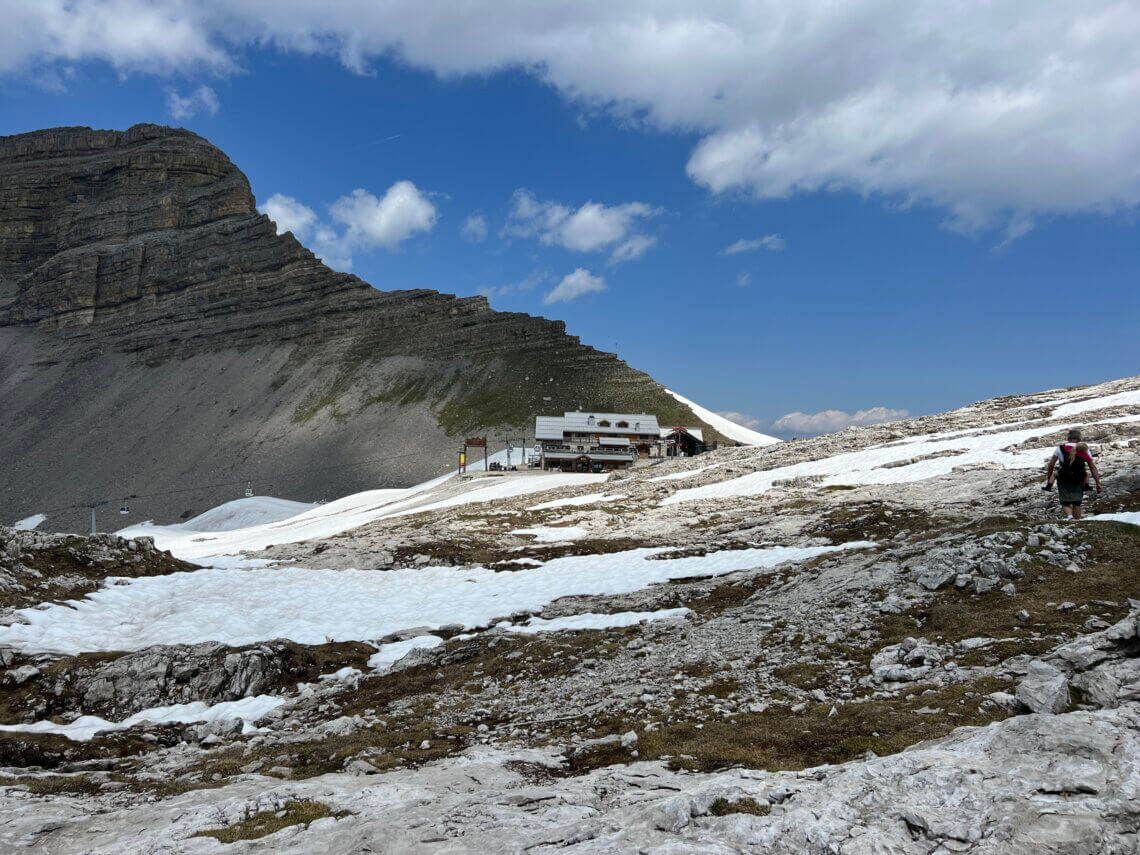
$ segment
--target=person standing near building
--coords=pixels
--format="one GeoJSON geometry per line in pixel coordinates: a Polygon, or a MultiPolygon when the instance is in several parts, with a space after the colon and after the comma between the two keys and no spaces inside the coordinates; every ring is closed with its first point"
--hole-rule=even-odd
{"type": "Polygon", "coordinates": [[[1068,431],[1067,442],[1055,449],[1048,462],[1047,481],[1044,490],[1052,490],[1055,470],[1058,490],[1058,498],[1065,517],[1081,520],[1083,495],[1088,488],[1087,481],[1089,471],[1095,480],[1097,493],[1103,492],[1099,472],[1091,456],[1087,444],[1081,441],[1081,433],[1077,428],[1068,431]]]}

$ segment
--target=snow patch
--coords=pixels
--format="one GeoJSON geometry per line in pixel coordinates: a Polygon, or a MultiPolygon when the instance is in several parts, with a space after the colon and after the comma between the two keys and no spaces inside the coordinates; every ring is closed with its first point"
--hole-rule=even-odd
{"type": "Polygon", "coordinates": [[[378,652],[372,655],[367,662],[368,667],[374,670],[381,670],[395,664],[413,650],[418,649],[432,649],[441,645],[444,641],[441,637],[433,635],[420,635],[402,641],[386,644],[379,647],[378,652]]]}
{"type": "Polygon", "coordinates": [[[621,612],[608,614],[586,613],[550,619],[534,617],[521,625],[513,625],[508,622],[500,623],[498,627],[515,633],[528,634],[562,631],[575,631],[626,627],[636,625],[646,621],[680,619],[688,617],[692,612],[687,608],[674,608],[662,610],[645,612],[621,612]]]}
{"type": "Polygon", "coordinates": [[[0,644],[24,651],[56,652],[71,655],[98,650],[131,651],[150,646],[214,641],[237,647],[282,637],[303,644],[375,639],[412,627],[458,624],[466,628],[484,627],[512,613],[537,613],[560,597],[621,595],[676,578],[719,575],[746,570],[760,570],[837,551],[869,547],[871,543],[863,541],[833,546],[756,548],[716,552],[698,556],[668,557],[669,549],[645,548],[601,555],[571,556],[554,559],[537,568],[500,573],[485,567],[431,567],[390,570],[318,570],[295,567],[254,569],[216,568],[130,580],[95,591],[82,600],[18,610],[11,625],[0,627],[0,644]]]}
{"type": "Polygon", "coordinates": [[[17,530],[26,531],[34,530],[48,518],[43,514],[35,514],[14,523],[12,527],[17,530]]]}
{"type": "Polygon", "coordinates": [[[202,701],[152,708],[141,711],[120,722],[112,722],[97,716],[82,716],[67,724],[61,724],[50,721],[41,721],[30,724],[0,725],[0,731],[60,734],[73,741],[88,741],[98,733],[106,731],[123,730],[142,723],[192,723],[218,721],[238,718],[244,722],[243,733],[254,731],[253,723],[284,703],[284,698],[266,695],[259,695],[238,700],[209,705],[202,701]]]}
{"type": "Polygon", "coordinates": [[[531,528],[512,530],[509,534],[516,535],[533,536],[536,542],[545,543],[553,543],[577,540],[588,536],[589,532],[581,526],[544,527],[540,526],[531,528]]]}
{"type": "Polygon", "coordinates": [[[254,496],[234,500],[215,507],[179,525],[182,530],[198,532],[222,532],[282,521],[318,507],[317,504],[300,502],[265,496],[254,496]]]}
{"type": "Polygon", "coordinates": [[[593,493],[584,495],[549,501],[527,508],[528,511],[534,511],[567,507],[575,507],[621,500],[627,498],[626,494],[615,494],[609,495],[602,493],[593,493]]]}
{"type": "Polygon", "coordinates": [[[665,392],[681,403],[687,406],[703,421],[728,439],[750,446],[762,446],[774,444],[780,442],[778,438],[758,432],[737,424],[701,406],[673,391],[665,388],[665,392]]]}
{"type": "Polygon", "coordinates": [[[1140,512],[1120,512],[1118,513],[1111,513],[1099,514],[1085,518],[1090,521],[1116,521],[1136,525],[1140,525],[1140,512]]]}
{"type": "MultiPolygon", "coordinates": [[[[969,465],[996,464],[1007,469],[1035,469],[1040,467],[1052,446],[1042,446],[1020,451],[1005,450],[1057,430],[1057,424],[1036,424],[1027,428],[964,436],[962,430],[913,437],[888,444],[756,472],[726,481],[680,490],[661,501],[663,506],[687,501],[757,495],[769,491],[775,481],[807,476],[821,476],[820,485],[898,484],[919,481],[948,474],[956,468],[969,465]],[[885,468],[887,464],[898,463],[912,458],[921,458],[912,463],[885,468]]],[[[1097,400],[1119,399],[1118,394],[1097,400]]],[[[1102,408],[1085,401],[1092,410],[1102,408]]]]}
{"type": "Polygon", "coordinates": [[[1140,405],[1140,390],[1134,390],[1063,404],[1054,408],[1050,417],[1054,419],[1065,418],[1091,411],[1113,407],[1140,405]]]}
{"type": "Polygon", "coordinates": [[[704,472],[719,466],[721,464],[714,464],[706,466],[700,467],[693,469],[659,476],[648,479],[649,482],[656,482],[678,480],[696,476],[704,472]]]}

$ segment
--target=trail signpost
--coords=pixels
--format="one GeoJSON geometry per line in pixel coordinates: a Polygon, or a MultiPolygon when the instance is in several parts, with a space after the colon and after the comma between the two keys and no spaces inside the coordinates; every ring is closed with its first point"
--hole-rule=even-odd
{"type": "Polygon", "coordinates": [[[466,472],[467,460],[467,448],[483,448],[484,458],[484,470],[488,471],[487,448],[487,437],[469,437],[464,440],[463,447],[460,453],[459,471],[461,475],[466,472]]]}

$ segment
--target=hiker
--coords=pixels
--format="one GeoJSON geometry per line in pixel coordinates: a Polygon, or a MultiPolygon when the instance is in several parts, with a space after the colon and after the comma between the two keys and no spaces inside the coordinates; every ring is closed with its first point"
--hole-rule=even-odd
{"type": "Polygon", "coordinates": [[[1079,520],[1082,516],[1081,506],[1084,492],[1091,489],[1087,482],[1089,471],[1095,480],[1097,493],[1103,492],[1098,469],[1089,452],[1088,445],[1081,440],[1081,432],[1075,428],[1068,432],[1067,442],[1055,449],[1048,462],[1047,481],[1044,490],[1052,490],[1055,469],[1059,500],[1063,513],[1067,518],[1079,520]]]}

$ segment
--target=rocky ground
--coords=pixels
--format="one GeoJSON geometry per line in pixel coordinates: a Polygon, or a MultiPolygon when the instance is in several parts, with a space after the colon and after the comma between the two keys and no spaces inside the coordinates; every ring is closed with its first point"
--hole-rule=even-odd
{"type": "MultiPolygon", "coordinates": [[[[369,569],[476,564],[507,572],[564,555],[594,555],[650,546],[696,555],[760,546],[865,545],[801,561],[709,578],[683,578],[616,596],[566,597],[549,604],[540,617],[688,608],[682,615],[618,628],[525,634],[518,631],[531,614],[502,614],[505,625],[409,627],[375,645],[431,633],[445,640],[376,671],[366,664],[375,646],[351,641],[308,646],[278,639],[238,648],[214,643],[63,656],[4,649],[0,720],[12,724],[97,714],[114,722],[157,705],[278,695],[285,701],[248,728],[239,719],[140,725],[75,742],[59,734],[0,732],[0,848],[50,852],[496,852],[528,852],[1123,853],[1140,851],[1140,600],[1140,526],[1122,522],[1063,522],[1039,470],[974,460],[896,484],[791,473],[755,495],[715,495],[736,478],[854,452],[857,456],[932,433],[977,437],[1027,427],[1001,451],[1047,450],[1075,422],[1094,446],[1107,492],[1089,502],[1093,514],[1140,511],[1139,378],[1093,388],[984,402],[952,413],[761,449],[729,449],[624,474],[603,485],[386,519],[323,540],[274,547],[257,556],[304,567],[369,569]],[[534,509],[551,501],[599,491],[621,499],[534,509]],[[1069,416],[1063,408],[1096,396],[1105,403],[1069,416]],[[548,530],[575,531],[561,543],[548,530]]],[[[8,621],[33,619],[9,610],[39,601],[82,596],[100,578],[183,572],[191,568],[147,544],[3,532],[0,571],[8,621]],[[62,552],[73,557],[53,571],[43,556],[62,552]]],[[[925,462],[906,458],[876,468],[881,475],[925,462]]]]}

